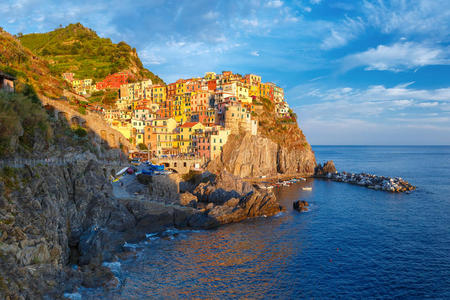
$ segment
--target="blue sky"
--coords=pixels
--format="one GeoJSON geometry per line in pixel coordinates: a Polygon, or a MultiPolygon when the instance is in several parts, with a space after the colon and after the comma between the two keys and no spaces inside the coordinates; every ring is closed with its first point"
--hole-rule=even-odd
{"type": "Polygon", "coordinates": [[[214,1],[210,0],[188,1],[151,0],[143,1],[72,1],[68,2],[27,0],[8,1],[0,6],[0,26],[12,33],[46,32],[62,25],[79,22],[93,29],[101,36],[111,38],[114,42],[125,41],[136,48],[145,66],[168,82],[181,78],[203,75],[207,71],[231,70],[242,74],[255,73],[262,75],[264,81],[272,81],[284,88],[287,100],[299,117],[299,123],[311,144],[450,144],[450,0],[377,0],[355,1],[327,0],[238,0],[214,1]]]}

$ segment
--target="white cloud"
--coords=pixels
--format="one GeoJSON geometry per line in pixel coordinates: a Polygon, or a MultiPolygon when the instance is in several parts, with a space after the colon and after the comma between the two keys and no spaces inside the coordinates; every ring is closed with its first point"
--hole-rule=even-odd
{"type": "Polygon", "coordinates": [[[274,8],[278,8],[282,6],[283,6],[283,1],[277,0],[270,0],[272,1],[268,1],[265,6],[267,7],[274,8]]]}
{"type": "Polygon", "coordinates": [[[393,0],[389,1],[379,0],[364,1],[363,10],[369,22],[374,26],[381,29],[385,33],[398,32],[413,35],[421,34],[445,37],[448,41],[449,23],[448,21],[449,17],[450,2],[447,0],[415,0],[415,1],[393,0]]]}
{"type": "Polygon", "coordinates": [[[203,15],[203,18],[209,20],[217,19],[219,17],[219,13],[217,12],[212,11],[208,11],[207,13],[203,15]]]}
{"type": "Polygon", "coordinates": [[[259,57],[260,55],[261,54],[257,51],[252,51],[250,54],[253,56],[259,57]]]}
{"type": "Polygon", "coordinates": [[[289,95],[302,95],[296,98],[306,104],[293,108],[299,116],[299,124],[312,144],[450,144],[450,88],[423,90],[410,87],[414,83],[409,82],[392,87],[379,86],[370,86],[365,89],[346,87],[330,89],[324,89],[313,84],[299,86],[287,92],[289,100],[289,95]]]}
{"type": "Polygon", "coordinates": [[[439,105],[439,103],[437,102],[425,102],[417,104],[417,106],[426,108],[429,107],[435,107],[439,105]]]}
{"type": "Polygon", "coordinates": [[[311,7],[308,7],[308,6],[303,9],[307,12],[311,12],[312,11],[311,7]]]}
{"type": "Polygon", "coordinates": [[[320,46],[323,49],[327,50],[344,46],[351,40],[355,39],[360,33],[364,31],[364,24],[361,18],[351,19],[353,18],[346,17],[344,20],[337,24],[333,23],[329,24],[329,34],[322,42],[320,46]]]}
{"type": "Polygon", "coordinates": [[[310,0],[310,3],[313,4],[320,4],[322,0],[310,0]]]}
{"type": "Polygon", "coordinates": [[[446,65],[450,63],[450,61],[446,55],[447,51],[444,50],[438,47],[429,46],[411,42],[399,42],[390,46],[380,45],[363,52],[347,56],[342,61],[343,68],[348,70],[349,69],[361,66],[365,66],[367,70],[387,70],[396,72],[431,65],[446,65]]]}
{"type": "Polygon", "coordinates": [[[259,23],[257,19],[242,19],[242,21],[241,21],[243,25],[246,25],[256,27],[260,24],[259,23]]]}

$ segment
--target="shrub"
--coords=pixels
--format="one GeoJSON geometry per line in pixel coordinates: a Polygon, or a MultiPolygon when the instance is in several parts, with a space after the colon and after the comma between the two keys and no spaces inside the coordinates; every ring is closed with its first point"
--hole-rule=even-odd
{"type": "Polygon", "coordinates": [[[79,137],[82,138],[87,136],[87,132],[86,129],[85,129],[81,127],[77,127],[71,130],[79,137]]]}
{"type": "Polygon", "coordinates": [[[81,114],[85,115],[86,113],[86,108],[82,106],[78,107],[78,112],[81,114]]]}
{"type": "Polygon", "coordinates": [[[141,143],[137,145],[138,149],[143,150],[147,150],[148,149],[146,145],[142,143],[141,143]]]}
{"type": "Polygon", "coordinates": [[[22,146],[23,150],[32,150],[35,143],[48,142],[52,136],[52,132],[49,120],[49,116],[41,106],[37,97],[31,88],[26,88],[23,93],[10,93],[0,92],[0,155],[9,155],[16,151],[18,146],[22,146]]]}

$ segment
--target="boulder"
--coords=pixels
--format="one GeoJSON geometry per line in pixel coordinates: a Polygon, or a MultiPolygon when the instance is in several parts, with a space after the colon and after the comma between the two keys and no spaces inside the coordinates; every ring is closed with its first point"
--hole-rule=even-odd
{"type": "Polygon", "coordinates": [[[314,174],[317,177],[327,177],[329,173],[330,174],[334,174],[337,173],[334,163],[332,160],[330,160],[323,164],[318,164],[315,169],[314,174]]]}
{"type": "Polygon", "coordinates": [[[198,200],[197,197],[189,192],[185,192],[185,193],[180,194],[180,204],[186,206],[196,207],[197,205],[198,200]]]}
{"type": "Polygon", "coordinates": [[[309,206],[308,202],[307,202],[303,200],[298,200],[293,203],[293,208],[298,211],[301,212],[308,211],[308,206],[309,206]]]}

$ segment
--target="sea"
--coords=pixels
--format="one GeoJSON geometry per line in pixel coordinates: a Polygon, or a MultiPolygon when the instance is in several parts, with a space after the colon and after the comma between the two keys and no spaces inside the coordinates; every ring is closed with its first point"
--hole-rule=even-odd
{"type": "Polygon", "coordinates": [[[339,171],[370,173],[380,175],[400,177],[417,186],[417,190],[409,194],[396,194],[368,189],[360,186],[317,179],[312,179],[274,190],[285,212],[273,217],[260,217],[210,230],[195,231],[170,229],[160,235],[149,235],[146,240],[138,244],[126,244],[137,253],[128,259],[106,264],[112,269],[120,283],[115,289],[80,289],[81,299],[154,299],[189,298],[312,299],[450,299],[450,146],[313,146],[318,162],[333,160],[339,171]],[[299,199],[308,201],[310,208],[309,212],[300,213],[292,209],[292,203],[299,199]],[[312,191],[301,190],[305,186],[312,187],[312,191]]]}

